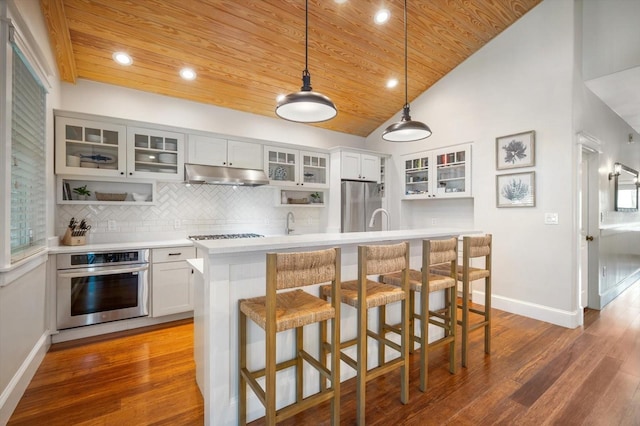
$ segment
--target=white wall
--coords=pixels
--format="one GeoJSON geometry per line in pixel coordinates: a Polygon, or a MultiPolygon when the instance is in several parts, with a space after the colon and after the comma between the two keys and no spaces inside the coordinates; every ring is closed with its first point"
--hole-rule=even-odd
{"type": "MultiPolygon", "coordinates": [[[[463,225],[472,221],[474,228],[494,234],[493,279],[494,307],[569,326],[576,326],[578,319],[576,300],[574,293],[576,261],[573,246],[573,214],[572,195],[575,189],[572,167],[573,137],[572,121],[573,37],[573,0],[554,0],[541,3],[411,103],[411,114],[414,119],[427,122],[434,134],[424,141],[393,145],[395,153],[402,154],[467,142],[473,142],[472,169],[473,200],[465,202],[433,201],[400,201],[400,179],[389,193],[391,197],[390,204],[399,205],[400,216],[405,220],[444,214],[447,206],[464,212],[464,216],[453,220],[463,225]],[[515,171],[536,171],[536,206],[531,208],[496,208],[496,175],[505,173],[496,171],[495,164],[496,137],[530,130],[536,130],[536,166],[515,171]],[[544,225],[544,212],[558,213],[559,225],[544,225]]],[[[381,140],[381,131],[399,117],[395,117],[367,137],[367,146],[372,149],[390,150],[392,145],[381,140]]],[[[394,155],[397,178],[402,165],[394,155]]]]}
{"type": "MultiPolygon", "coordinates": [[[[24,268],[25,273],[13,271],[10,275],[17,277],[0,290],[0,424],[6,423],[41,361],[49,345],[48,329],[46,320],[48,312],[47,295],[50,290],[47,286],[45,264],[34,262],[36,266],[32,268],[24,268]]],[[[47,117],[46,150],[49,158],[53,158],[53,109],[59,106],[59,80],[55,63],[49,44],[48,36],[38,0],[9,0],[9,16],[27,42],[30,52],[26,53],[28,57],[34,56],[38,62],[37,69],[48,92],[47,101],[47,117]]],[[[47,200],[47,234],[53,233],[54,222],[53,161],[47,165],[47,175],[52,177],[45,183],[48,189],[47,200]]]]}
{"type": "Polygon", "coordinates": [[[585,29],[584,36],[584,63],[583,68],[585,81],[617,72],[640,66],[640,33],[638,29],[638,18],[640,14],[640,3],[636,0],[583,0],[584,18],[583,24],[585,29]]]}

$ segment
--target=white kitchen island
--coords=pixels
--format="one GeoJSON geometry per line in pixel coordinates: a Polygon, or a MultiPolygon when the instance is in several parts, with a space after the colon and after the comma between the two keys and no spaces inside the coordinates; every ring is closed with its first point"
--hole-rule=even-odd
{"type": "MultiPolygon", "coordinates": [[[[364,244],[380,244],[404,241],[411,241],[411,266],[419,270],[421,263],[421,240],[431,238],[440,238],[480,232],[471,229],[431,228],[427,229],[331,234],[314,234],[264,237],[265,238],[194,241],[199,257],[203,259],[201,276],[196,275],[194,282],[194,343],[197,381],[204,398],[205,412],[205,425],[237,425],[237,349],[238,299],[265,295],[266,252],[310,251],[331,247],[341,247],[342,280],[356,279],[357,273],[357,246],[364,244]]],[[[248,341],[248,361],[250,369],[264,367],[264,334],[262,329],[249,322],[248,341]]],[[[278,375],[278,408],[293,402],[294,380],[292,371],[283,371],[278,375]]],[[[354,337],[356,328],[354,309],[343,306],[341,320],[342,340],[354,337]]],[[[278,333],[277,342],[278,356],[291,356],[293,348],[293,332],[278,333]]],[[[264,416],[264,408],[249,389],[249,421],[264,416]]],[[[317,326],[311,325],[305,335],[305,348],[312,353],[318,353],[317,326]]],[[[318,379],[311,368],[305,371],[305,395],[317,391],[318,379]]],[[[340,379],[345,380],[354,376],[355,372],[342,362],[340,379]]],[[[436,306],[443,304],[443,294],[432,294],[431,302],[436,306]]],[[[399,303],[388,310],[388,315],[399,317],[399,303]]],[[[370,328],[376,325],[377,317],[372,309],[369,320],[370,328]]],[[[377,366],[377,356],[369,356],[369,367],[377,366]]],[[[311,287],[308,291],[318,293],[317,288],[311,287]]],[[[370,351],[377,347],[371,341],[370,351]]]]}

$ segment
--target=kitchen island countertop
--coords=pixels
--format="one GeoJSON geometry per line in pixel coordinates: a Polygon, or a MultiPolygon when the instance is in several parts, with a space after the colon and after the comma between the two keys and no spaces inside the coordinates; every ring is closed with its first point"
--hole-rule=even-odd
{"type": "Polygon", "coordinates": [[[396,241],[404,239],[436,238],[455,235],[479,233],[481,231],[453,228],[426,228],[420,229],[384,231],[337,233],[326,233],[267,236],[261,238],[239,239],[204,240],[194,241],[194,245],[210,255],[221,254],[257,252],[261,251],[295,249],[310,249],[325,246],[376,243],[382,243],[386,241],[396,241]]]}

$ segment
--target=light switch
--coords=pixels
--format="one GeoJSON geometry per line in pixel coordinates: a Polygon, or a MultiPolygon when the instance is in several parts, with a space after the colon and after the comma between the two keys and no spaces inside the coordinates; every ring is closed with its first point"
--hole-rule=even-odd
{"type": "Polygon", "coordinates": [[[558,223],[558,213],[545,213],[544,222],[546,224],[553,225],[557,225],[558,223]]]}

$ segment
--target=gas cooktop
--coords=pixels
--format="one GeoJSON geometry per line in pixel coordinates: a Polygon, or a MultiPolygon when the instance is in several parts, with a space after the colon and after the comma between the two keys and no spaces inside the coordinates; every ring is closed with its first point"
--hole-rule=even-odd
{"type": "Polygon", "coordinates": [[[263,237],[263,235],[251,233],[243,233],[239,234],[224,234],[202,235],[195,235],[187,237],[193,240],[207,240],[228,239],[251,238],[258,238],[263,237]]]}

